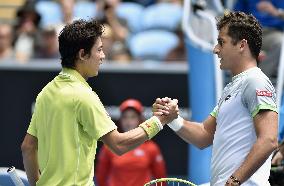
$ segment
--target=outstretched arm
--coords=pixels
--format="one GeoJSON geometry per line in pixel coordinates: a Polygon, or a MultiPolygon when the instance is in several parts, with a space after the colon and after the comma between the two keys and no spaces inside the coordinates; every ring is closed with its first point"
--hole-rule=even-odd
{"type": "Polygon", "coordinates": [[[124,133],[120,133],[116,130],[114,130],[108,133],[101,138],[104,143],[108,146],[110,150],[119,155],[121,155],[135,148],[140,145],[147,140],[151,139],[151,138],[161,130],[160,126],[157,121],[158,121],[163,125],[164,125],[170,122],[178,116],[177,99],[176,101],[172,101],[168,106],[169,107],[168,111],[168,115],[159,116],[155,116],[147,120],[138,127],[124,133]]]}
{"type": "MultiPolygon", "coordinates": [[[[176,119],[168,125],[171,128],[176,132],[178,136],[182,138],[185,141],[196,146],[201,149],[210,146],[213,142],[214,135],[216,128],[216,118],[210,115],[203,123],[200,123],[188,121],[180,117],[176,119]]],[[[153,111],[155,115],[164,115],[167,108],[167,104],[170,99],[168,98],[162,98],[161,100],[159,97],[153,105],[153,111]]]]}
{"type": "Polygon", "coordinates": [[[275,17],[280,17],[278,18],[284,19],[284,12],[283,10],[276,7],[269,1],[260,1],[257,5],[257,9],[262,12],[267,13],[275,17]]]}
{"type": "Polygon", "coordinates": [[[183,123],[183,124],[180,130],[176,131],[179,137],[180,137],[188,143],[192,144],[196,146],[201,149],[205,148],[211,145],[212,145],[215,131],[216,129],[216,119],[212,116],[211,115],[202,123],[193,122],[182,119],[183,123]]]}

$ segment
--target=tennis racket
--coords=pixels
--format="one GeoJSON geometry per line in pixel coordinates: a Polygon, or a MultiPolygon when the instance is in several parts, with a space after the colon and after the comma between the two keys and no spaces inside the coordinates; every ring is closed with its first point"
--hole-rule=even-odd
{"type": "Polygon", "coordinates": [[[156,179],[149,182],[143,185],[146,186],[161,186],[165,185],[163,186],[170,185],[168,186],[172,185],[181,186],[185,185],[198,186],[194,184],[193,183],[186,180],[175,178],[159,178],[161,179],[156,179]]]}
{"type": "Polygon", "coordinates": [[[15,185],[16,186],[24,186],[24,184],[19,176],[17,175],[15,167],[11,166],[13,167],[8,168],[7,172],[15,185]]]}

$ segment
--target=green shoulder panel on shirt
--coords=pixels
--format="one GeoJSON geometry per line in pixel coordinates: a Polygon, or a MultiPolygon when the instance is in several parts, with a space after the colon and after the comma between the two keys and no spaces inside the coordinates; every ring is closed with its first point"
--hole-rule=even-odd
{"type": "Polygon", "coordinates": [[[267,105],[261,104],[259,104],[252,113],[251,116],[252,114],[252,118],[253,118],[258,114],[260,110],[270,110],[275,112],[278,113],[277,109],[278,108],[273,105],[265,104],[267,105]]]}

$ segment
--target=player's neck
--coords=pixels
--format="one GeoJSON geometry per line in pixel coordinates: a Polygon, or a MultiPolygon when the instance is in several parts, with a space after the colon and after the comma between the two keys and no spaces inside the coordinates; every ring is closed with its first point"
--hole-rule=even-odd
{"type": "Polygon", "coordinates": [[[239,65],[236,65],[234,69],[231,70],[233,76],[234,76],[243,72],[251,68],[256,67],[257,67],[257,63],[256,60],[251,58],[252,59],[246,59],[248,60],[239,61],[241,62],[237,64],[239,65]]]}
{"type": "Polygon", "coordinates": [[[80,68],[82,67],[79,65],[75,65],[74,69],[87,81],[88,79],[88,77],[84,71],[84,68],[80,68]]]}

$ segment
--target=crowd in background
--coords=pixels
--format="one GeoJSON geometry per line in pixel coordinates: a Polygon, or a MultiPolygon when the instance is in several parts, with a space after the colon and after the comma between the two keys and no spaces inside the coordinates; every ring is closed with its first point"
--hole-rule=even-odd
{"type": "MultiPolygon", "coordinates": [[[[183,37],[181,30],[182,4],[181,0],[147,0],[143,1],[139,0],[134,1],[112,0],[97,0],[93,1],[67,0],[23,0],[23,4],[16,9],[14,19],[8,20],[0,18],[0,62],[27,63],[35,58],[46,59],[59,59],[58,44],[57,37],[64,25],[69,23],[77,19],[94,19],[104,23],[104,34],[103,36],[104,50],[107,60],[124,63],[128,63],[132,61],[150,60],[161,61],[186,61],[183,37]]],[[[9,0],[5,4],[9,4],[9,0]]]]}
{"type": "MultiPolygon", "coordinates": [[[[12,0],[4,0],[0,5],[1,11],[14,1],[23,2],[16,9],[14,17],[8,20],[0,16],[0,63],[10,62],[15,63],[27,63],[36,58],[45,59],[59,59],[58,44],[57,38],[63,26],[77,19],[94,19],[104,23],[104,31],[103,40],[106,59],[118,63],[129,63],[133,61],[153,60],[156,61],[186,61],[185,41],[183,33],[181,29],[182,11],[183,0],[91,0],[12,0]]],[[[284,24],[283,13],[284,5],[283,1],[278,1],[274,0],[268,1],[255,0],[251,1],[241,0],[229,0],[225,1],[220,1],[224,7],[234,10],[238,10],[253,14],[259,20],[263,27],[263,45],[261,54],[259,58],[260,62],[259,66],[266,75],[271,78],[277,78],[277,74],[282,42],[284,24]]],[[[197,16],[192,22],[195,33],[205,39],[214,42],[208,33],[208,24],[206,23],[197,16]]],[[[215,16],[224,13],[212,5],[214,1],[198,0],[193,0],[194,8],[207,10],[215,16]]]]}

